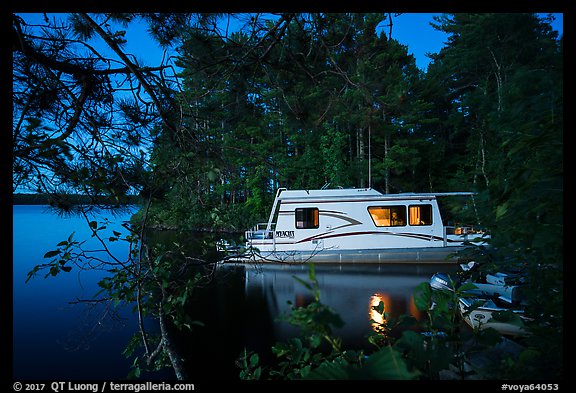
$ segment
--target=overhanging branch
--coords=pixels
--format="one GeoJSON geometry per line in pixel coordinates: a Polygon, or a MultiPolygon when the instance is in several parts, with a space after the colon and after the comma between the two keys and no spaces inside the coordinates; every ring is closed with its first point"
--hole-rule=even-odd
{"type": "Polygon", "coordinates": [[[137,79],[151,98],[158,110],[164,124],[171,130],[176,133],[177,131],[176,127],[169,121],[167,114],[163,109],[163,107],[156,94],[144,76],[141,69],[133,63],[112,38],[89,16],[85,13],[80,13],[81,18],[100,35],[107,44],[120,58],[131,72],[137,79]]]}

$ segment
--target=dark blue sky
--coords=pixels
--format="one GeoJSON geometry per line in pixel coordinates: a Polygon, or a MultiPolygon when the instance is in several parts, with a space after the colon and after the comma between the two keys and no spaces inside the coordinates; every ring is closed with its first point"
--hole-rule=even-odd
{"type": "Polygon", "coordinates": [[[428,53],[438,53],[444,45],[447,35],[444,33],[434,29],[430,24],[433,20],[433,16],[438,16],[443,15],[440,13],[405,13],[393,18],[393,26],[392,37],[401,43],[408,46],[408,52],[415,57],[417,66],[425,72],[430,60],[425,54],[428,53]]]}

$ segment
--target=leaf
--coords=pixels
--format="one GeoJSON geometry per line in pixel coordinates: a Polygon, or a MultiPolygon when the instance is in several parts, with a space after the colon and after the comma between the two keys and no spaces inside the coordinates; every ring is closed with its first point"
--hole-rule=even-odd
{"type": "Polygon", "coordinates": [[[428,282],[423,282],[417,286],[414,290],[414,304],[419,311],[426,311],[430,308],[431,300],[432,291],[428,282]]]}
{"type": "Polygon", "coordinates": [[[316,276],[315,267],[314,263],[309,263],[309,280],[314,282],[315,280],[316,282],[316,276]]]}
{"type": "Polygon", "coordinates": [[[385,306],[384,302],[382,301],[381,300],[377,306],[372,306],[372,309],[378,313],[378,314],[382,315],[384,314],[385,306]]]}
{"type": "Polygon", "coordinates": [[[259,363],[259,355],[256,353],[255,353],[251,355],[249,362],[251,367],[254,367],[258,365],[259,363]]]}
{"type": "Polygon", "coordinates": [[[503,217],[507,212],[508,208],[508,204],[506,203],[503,204],[496,207],[496,219],[499,219],[503,217]]]}
{"type": "Polygon", "coordinates": [[[322,308],[317,312],[312,315],[312,320],[316,323],[328,327],[331,325],[337,328],[344,326],[344,322],[340,316],[340,315],[327,308],[322,308]]]}
{"type": "Polygon", "coordinates": [[[318,348],[322,343],[322,337],[319,335],[314,334],[309,337],[309,344],[311,348],[318,348]]]}
{"type": "Polygon", "coordinates": [[[25,281],[26,285],[30,280],[30,279],[34,278],[39,270],[40,268],[40,266],[35,266],[29,273],[28,271],[27,277],[25,281]]]}
{"type": "Polygon", "coordinates": [[[418,373],[409,371],[405,362],[400,354],[390,346],[381,349],[370,356],[363,366],[359,367],[348,364],[345,360],[341,358],[331,362],[326,362],[308,374],[304,379],[319,380],[410,380],[416,377],[418,373]]]}
{"type": "Polygon", "coordinates": [[[372,354],[366,362],[363,371],[364,376],[373,379],[402,380],[408,380],[413,379],[419,374],[416,372],[410,372],[407,367],[406,363],[400,354],[392,346],[387,346],[372,354]]]}
{"type": "Polygon", "coordinates": [[[451,349],[445,345],[445,340],[439,335],[434,335],[429,338],[424,337],[423,335],[412,331],[405,331],[395,345],[396,348],[406,354],[406,358],[418,369],[422,370],[429,369],[429,372],[436,373],[443,369],[448,368],[454,357],[454,355],[451,349]]]}
{"type": "Polygon", "coordinates": [[[324,363],[316,369],[309,372],[304,379],[309,380],[339,380],[356,379],[352,378],[353,370],[345,364],[340,363],[337,359],[337,361],[324,363]]]}
{"type": "Polygon", "coordinates": [[[307,288],[308,290],[312,291],[313,289],[312,285],[309,284],[309,283],[302,279],[294,275],[292,277],[297,281],[307,288]]]}
{"type": "Polygon", "coordinates": [[[52,250],[54,251],[50,251],[46,253],[45,252],[44,258],[51,258],[55,256],[60,254],[62,252],[59,250],[52,250]]]}
{"type": "Polygon", "coordinates": [[[218,177],[220,174],[220,169],[216,168],[213,168],[207,172],[207,176],[210,181],[214,181],[218,179],[218,177]]]}

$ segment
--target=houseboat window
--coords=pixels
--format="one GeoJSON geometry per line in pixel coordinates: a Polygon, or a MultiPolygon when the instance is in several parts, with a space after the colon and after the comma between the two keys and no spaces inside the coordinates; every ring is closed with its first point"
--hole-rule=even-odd
{"type": "Polygon", "coordinates": [[[298,208],[295,210],[296,226],[297,229],[313,229],[319,227],[319,208],[298,208]]]}
{"type": "Polygon", "coordinates": [[[414,226],[427,225],[432,225],[432,207],[429,203],[425,205],[413,205],[409,206],[409,224],[414,226]]]}
{"type": "Polygon", "coordinates": [[[405,206],[378,206],[376,207],[368,207],[368,210],[373,220],[375,225],[379,227],[386,226],[402,226],[406,225],[406,210],[405,206]]]}

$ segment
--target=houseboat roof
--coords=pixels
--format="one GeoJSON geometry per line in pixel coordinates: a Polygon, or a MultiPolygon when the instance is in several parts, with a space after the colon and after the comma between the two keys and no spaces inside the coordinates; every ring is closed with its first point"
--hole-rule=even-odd
{"type": "Polygon", "coordinates": [[[298,200],[316,201],[317,200],[328,200],[332,201],[339,200],[348,200],[352,201],[359,200],[396,200],[433,199],[440,196],[470,196],[476,194],[472,192],[456,192],[434,193],[408,193],[384,194],[372,188],[354,188],[352,189],[331,189],[309,190],[284,190],[279,194],[278,199],[286,202],[298,200]]]}

